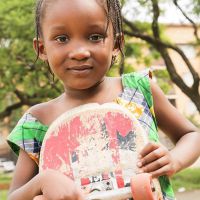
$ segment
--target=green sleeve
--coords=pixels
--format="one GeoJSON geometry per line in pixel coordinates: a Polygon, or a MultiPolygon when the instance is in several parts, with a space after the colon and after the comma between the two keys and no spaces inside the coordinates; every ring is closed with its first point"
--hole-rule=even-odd
{"type": "Polygon", "coordinates": [[[42,124],[35,118],[30,114],[26,113],[19,121],[15,127],[9,135],[7,139],[7,141],[11,148],[15,153],[15,154],[19,155],[19,150],[22,149],[26,152],[27,152],[30,157],[34,159],[34,160],[39,158],[39,154],[41,145],[45,134],[48,128],[48,127],[42,124]]]}

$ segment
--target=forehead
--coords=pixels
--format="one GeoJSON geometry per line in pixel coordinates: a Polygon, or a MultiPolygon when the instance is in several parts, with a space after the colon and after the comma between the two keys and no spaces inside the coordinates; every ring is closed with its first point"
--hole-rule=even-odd
{"type": "Polygon", "coordinates": [[[54,1],[50,1],[45,4],[47,5],[44,5],[43,22],[48,21],[55,22],[59,23],[59,21],[62,22],[70,22],[70,21],[78,25],[83,23],[85,22],[89,23],[93,21],[97,21],[95,22],[97,23],[101,21],[107,22],[107,15],[105,7],[105,0],[57,0],[56,2],[54,1]]]}

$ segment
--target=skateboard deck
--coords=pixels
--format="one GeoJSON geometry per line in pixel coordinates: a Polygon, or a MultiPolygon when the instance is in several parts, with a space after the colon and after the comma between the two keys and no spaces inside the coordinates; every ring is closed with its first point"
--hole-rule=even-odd
{"type": "Polygon", "coordinates": [[[125,199],[132,198],[135,200],[162,200],[162,193],[157,179],[152,180],[150,174],[138,174],[137,161],[138,153],[148,141],[146,134],[136,118],[131,112],[119,105],[114,103],[108,103],[101,105],[94,103],[81,106],[68,111],[55,120],[49,128],[44,138],[41,150],[39,168],[40,172],[47,169],[51,169],[58,170],[72,179],[80,186],[87,195],[87,198],[91,200],[94,199],[125,199]]]}

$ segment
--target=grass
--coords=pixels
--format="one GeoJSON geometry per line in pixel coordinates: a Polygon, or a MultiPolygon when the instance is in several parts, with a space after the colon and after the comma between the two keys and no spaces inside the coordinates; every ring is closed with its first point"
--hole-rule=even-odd
{"type": "Polygon", "coordinates": [[[6,200],[7,198],[7,190],[6,190],[1,191],[0,189],[0,199],[2,200],[6,200]]]}
{"type": "Polygon", "coordinates": [[[4,188],[7,187],[9,186],[7,185],[11,182],[12,176],[12,174],[11,173],[5,174],[0,172],[0,199],[2,200],[6,200],[7,198],[7,193],[8,191],[4,188]]]}
{"type": "Polygon", "coordinates": [[[178,173],[172,178],[172,182],[173,188],[175,192],[179,190],[178,189],[183,187],[184,188],[187,190],[193,190],[200,189],[200,168],[196,168],[192,169],[191,168],[187,169],[182,171],[183,172],[178,173]]]}
{"type": "Polygon", "coordinates": [[[1,185],[3,183],[10,183],[10,182],[12,178],[12,173],[1,173],[0,171],[0,181],[1,185]]]}
{"type": "MultiPolygon", "coordinates": [[[[188,169],[184,170],[181,172],[175,175],[171,180],[173,187],[174,191],[177,192],[179,188],[180,188],[184,187],[187,191],[189,190],[193,190],[200,189],[200,168],[195,168],[193,169],[188,169]]],[[[12,174],[4,174],[0,173],[0,184],[9,184],[11,180],[12,176],[12,174]]],[[[0,188],[0,199],[2,200],[6,200],[7,194],[7,190],[1,190],[0,188]]]]}

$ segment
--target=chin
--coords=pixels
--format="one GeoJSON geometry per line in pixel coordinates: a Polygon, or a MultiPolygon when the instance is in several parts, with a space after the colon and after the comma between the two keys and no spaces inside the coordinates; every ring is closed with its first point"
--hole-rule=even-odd
{"type": "Polygon", "coordinates": [[[87,90],[92,88],[97,84],[85,84],[79,83],[81,84],[74,84],[68,87],[65,88],[70,88],[72,90],[78,90],[82,91],[87,90]]]}
{"type": "Polygon", "coordinates": [[[97,88],[103,81],[97,81],[93,80],[87,81],[80,81],[82,80],[78,81],[79,80],[75,81],[71,81],[65,84],[65,88],[67,89],[67,88],[71,90],[72,90],[76,91],[75,90],[79,91],[90,90],[97,88]]]}

